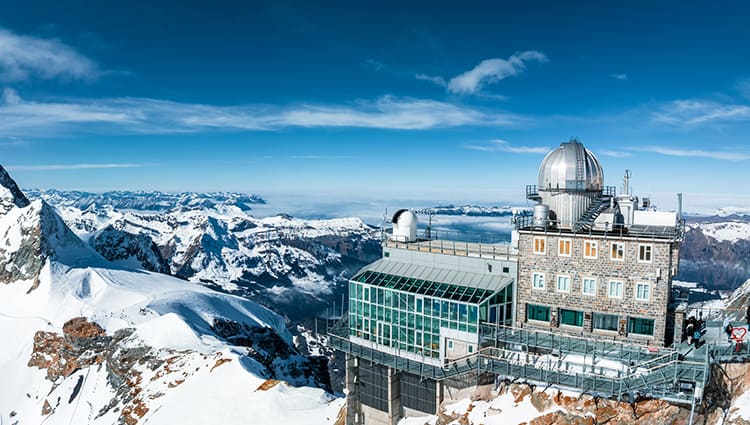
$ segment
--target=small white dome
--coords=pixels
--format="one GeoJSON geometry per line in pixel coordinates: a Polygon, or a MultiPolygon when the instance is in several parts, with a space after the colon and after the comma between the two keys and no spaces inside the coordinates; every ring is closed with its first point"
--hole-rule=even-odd
{"type": "Polygon", "coordinates": [[[412,211],[405,209],[401,209],[396,212],[392,218],[393,228],[393,238],[398,241],[405,242],[412,242],[417,240],[417,232],[418,222],[417,215],[412,211]]]}
{"type": "Polygon", "coordinates": [[[392,223],[398,224],[400,226],[408,226],[415,225],[418,221],[417,215],[414,212],[407,209],[399,209],[394,215],[392,219],[392,223]]]}
{"type": "Polygon", "coordinates": [[[603,171],[599,160],[576,139],[569,142],[563,143],[545,157],[540,166],[538,178],[538,190],[589,191],[599,191],[603,189],[603,171]]]}

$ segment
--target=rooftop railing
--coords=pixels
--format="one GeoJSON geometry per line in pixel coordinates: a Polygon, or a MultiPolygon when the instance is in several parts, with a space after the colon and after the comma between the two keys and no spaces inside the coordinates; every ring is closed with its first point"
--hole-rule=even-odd
{"type": "Polygon", "coordinates": [[[407,242],[395,240],[390,234],[384,236],[383,246],[415,251],[484,258],[501,259],[510,259],[515,255],[510,245],[510,234],[467,232],[462,232],[431,228],[433,229],[419,229],[417,241],[407,242]]]}
{"type": "Polygon", "coordinates": [[[614,227],[612,223],[606,223],[603,229],[594,226],[590,226],[590,222],[584,221],[566,222],[564,223],[557,220],[547,220],[547,226],[542,226],[537,223],[532,215],[518,215],[513,218],[513,222],[515,230],[525,230],[539,232],[546,234],[555,235],[569,234],[624,238],[632,238],[642,240],[654,240],[658,239],[675,240],[683,240],[685,225],[684,219],[672,226],[644,226],[638,225],[629,227],[621,226],[614,227]]]}
{"type": "MultiPolygon", "coordinates": [[[[565,188],[553,187],[539,188],[538,185],[526,185],[526,195],[527,199],[536,201],[542,198],[539,193],[541,189],[541,191],[557,192],[564,192],[570,189],[565,188]]],[[[603,197],[612,197],[616,196],[616,186],[604,186],[601,190],[597,189],[593,190],[585,190],[586,192],[601,193],[603,197]]],[[[571,190],[572,191],[580,191],[578,190],[571,190]]]]}

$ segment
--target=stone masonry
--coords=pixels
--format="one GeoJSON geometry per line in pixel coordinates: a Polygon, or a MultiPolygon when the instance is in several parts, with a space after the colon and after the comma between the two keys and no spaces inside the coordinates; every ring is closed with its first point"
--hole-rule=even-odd
{"type": "Polygon", "coordinates": [[[677,272],[679,257],[679,241],[667,239],[623,237],[608,235],[585,235],[560,232],[551,233],[542,231],[520,230],[519,237],[517,304],[516,325],[543,328],[554,328],[579,334],[596,333],[620,339],[637,340],[660,346],[668,345],[666,328],[672,277],[677,272]],[[654,337],[627,334],[627,324],[630,317],[654,319],[654,337]],[[592,330],[592,316],[594,312],[619,316],[618,331],[592,330]],[[526,303],[550,307],[550,323],[531,321],[526,320],[526,303]],[[583,312],[583,327],[560,325],[558,314],[560,308],[583,312]],[[624,282],[622,298],[609,298],[608,288],[610,279],[624,282]],[[598,241],[598,258],[584,258],[584,244],[585,240],[598,241]],[[582,282],[584,277],[596,278],[596,295],[583,295],[582,282]],[[611,260],[610,255],[613,242],[624,243],[624,261],[611,260]],[[636,300],[637,283],[649,283],[649,301],[636,300]],[[651,262],[638,261],[639,245],[652,245],[651,262]],[[531,288],[533,272],[545,273],[545,286],[544,290],[531,288]],[[557,292],[557,279],[559,275],[570,276],[570,288],[568,292],[557,292]],[[571,256],[561,256],[558,252],[560,238],[571,240],[571,256]],[[533,252],[535,236],[545,238],[546,253],[542,254],[533,252]]]}

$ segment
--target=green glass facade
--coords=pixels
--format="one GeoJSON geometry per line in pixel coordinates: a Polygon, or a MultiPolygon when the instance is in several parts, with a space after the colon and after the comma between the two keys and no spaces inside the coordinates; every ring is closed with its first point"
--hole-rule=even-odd
{"type": "MultiPolygon", "coordinates": [[[[479,322],[488,322],[492,311],[494,320],[510,326],[512,310],[512,284],[495,294],[484,298],[481,303],[469,303],[384,287],[358,281],[364,274],[354,278],[349,284],[349,319],[350,335],[390,347],[399,349],[432,358],[439,358],[441,348],[440,327],[477,334],[479,322]],[[497,317],[502,306],[503,320],[497,317]]],[[[476,294],[478,290],[451,284],[439,284],[449,288],[441,292],[453,298],[464,298],[460,294],[476,294]]],[[[407,279],[416,281],[409,288],[417,289],[432,285],[419,284],[417,279],[407,279]]],[[[397,276],[393,281],[400,281],[397,276]]]]}

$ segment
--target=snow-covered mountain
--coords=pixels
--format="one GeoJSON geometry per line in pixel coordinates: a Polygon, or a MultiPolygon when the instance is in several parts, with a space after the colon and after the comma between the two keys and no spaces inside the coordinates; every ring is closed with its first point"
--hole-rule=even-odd
{"type": "Polygon", "coordinates": [[[292,335],[286,330],[284,319],[258,303],[169,276],[136,268],[130,262],[110,262],[76,236],[44,200],[26,201],[14,189],[9,178],[0,180],[0,202],[11,207],[0,213],[0,233],[3,237],[0,267],[3,273],[0,289],[0,371],[0,424],[174,424],[239,423],[314,424],[335,423],[344,401],[325,392],[328,385],[324,362],[305,357],[294,348],[292,335]]]}
{"type": "Polygon", "coordinates": [[[262,202],[261,198],[251,195],[223,194],[225,201],[218,203],[216,194],[178,194],[173,196],[161,193],[148,194],[143,192],[111,192],[100,196],[81,192],[35,191],[29,197],[45,199],[53,205],[73,231],[109,260],[125,264],[139,264],[147,270],[165,272],[227,292],[252,298],[296,320],[312,317],[317,312],[340,300],[340,296],[345,290],[346,278],[364,264],[380,256],[379,232],[356,218],[320,220],[303,220],[284,215],[261,218],[254,217],[241,199],[262,202]],[[154,203],[143,203],[154,198],[154,203]]]}
{"type": "Polygon", "coordinates": [[[213,192],[209,193],[187,192],[170,193],[154,191],[150,192],[140,191],[113,191],[102,193],[93,193],[77,191],[68,191],[28,189],[24,192],[31,199],[43,199],[52,205],[71,207],[83,210],[100,208],[108,206],[120,210],[159,211],[209,209],[220,211],[231,209],[237,209],[249,212],[254,204],[265,204],[265,200],[256,195],[232,192],[213,192]]]}
{"type": "Polygon", "coordinates": [[[701,282],[712,288],[723,289],[733,289],[737,287],[750,277],[750,216],[738,214],[723,215],[719,214],[712,216],[704,216],[688,217],[685,238],[681,251],[679,279],[689,281],[701,282]]]}
{"type": "Polygon", "coordinates": [[[512,216],[516,211],[524,209],[519,207],[501,206],[488,206],[466,205],[461,206],[449,205],[443,205],[441,206],[436,206],[429,209],[433,214],[440,215],[457,215],[483,217],[503,217],[512,216]]]}

